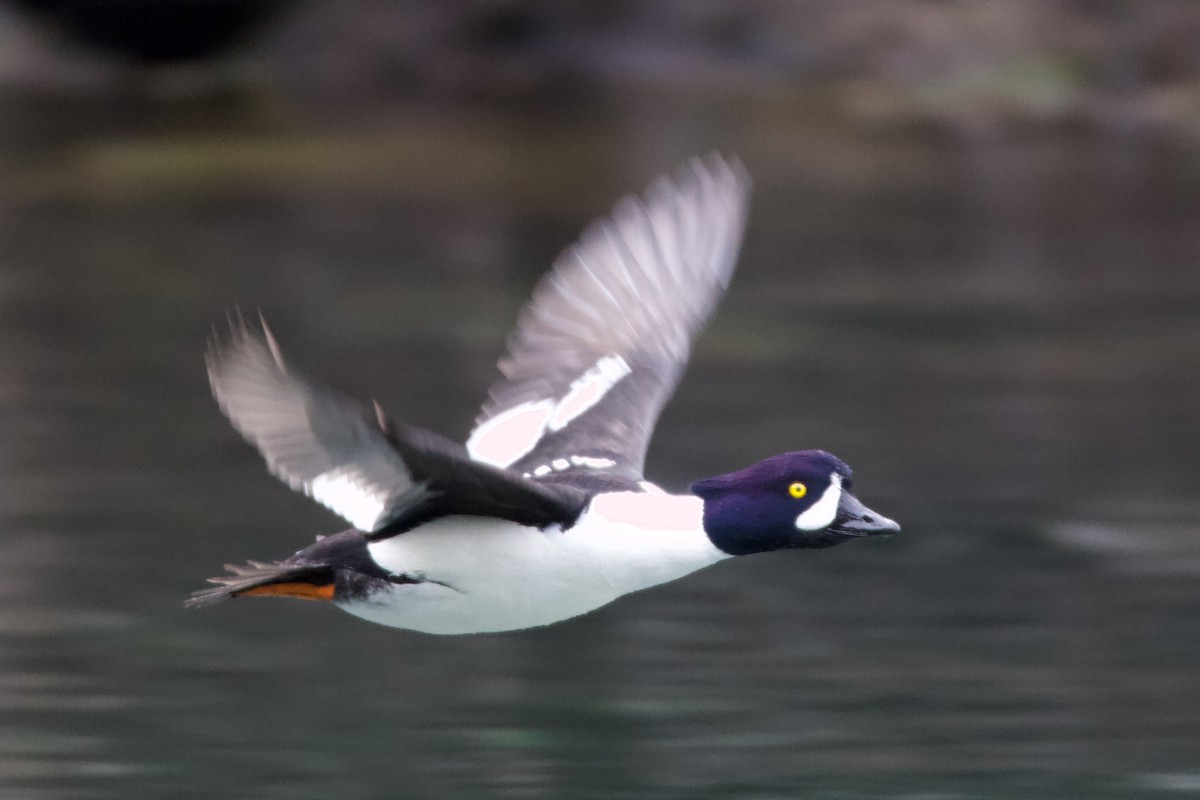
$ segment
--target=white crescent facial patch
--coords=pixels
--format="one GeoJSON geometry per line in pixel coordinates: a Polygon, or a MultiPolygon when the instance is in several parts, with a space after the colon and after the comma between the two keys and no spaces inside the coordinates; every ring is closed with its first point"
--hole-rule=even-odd
{"type": "Polygon", "coordinates": [[[807,531],[814,531],[824,529],[833,523],[836,518],[842,492],[842,477],[835,472],[831,476],[829,485],[818,500],[795,519],[795,527],[800,530],[807,531]]]}

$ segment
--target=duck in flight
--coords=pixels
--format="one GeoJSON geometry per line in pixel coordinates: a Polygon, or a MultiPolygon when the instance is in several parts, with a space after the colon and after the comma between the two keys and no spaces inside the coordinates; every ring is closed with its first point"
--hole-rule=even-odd
{"type": "Polygon", "coordinates": [[[738,471],[696,481],[684,495],[667,494],[642,477],[645,453],[657,419],[679,380],[694,336],[711,315],[731,277],[746,218],[750,183],[740,163],[713,154],[653,183],[641,198],[627,197],[560,256],[519,317],[495,382],[465,445],[388,418],[378,404],[368,407],[302,377],[285,360],[269,329],[234,318],[226,335],[215,338],[206,361],[212,390],[222,411],[282,480],[345,518],[354,528],[325,537],[283,561],[226,565],[229,573],[187,599],[187,606],[205,606],[236,597],[279,596],[328,601],[352,614],[385,625],[439,634],[505,631],[547,625],[591,611],[625,594],[673,580],[727,558],[782,549],[817,548],[900,530],[895,522],[865,507],[853,494],[851,469],[824,450],[801,450],[775,455],[738,471]]]}

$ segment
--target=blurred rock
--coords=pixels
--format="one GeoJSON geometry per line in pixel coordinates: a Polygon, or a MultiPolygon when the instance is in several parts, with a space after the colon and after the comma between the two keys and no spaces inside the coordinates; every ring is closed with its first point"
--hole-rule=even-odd
{"type": "Polygon", "coordinates": [[[151,65],[201,60],[220,55],[249,43],[282,12],[295,4],[295,0],[103,0],[8,0],[28,14],[38,26],[81,46],[117,54],[134,63],[151,65]]]}
{"type": "Polygon", "coordinates": [[[192,63],[249,44],[291,5],[302,8],[259,54],[272,82],[285,92],[374,109],[389,96],[467,100],[585,98],[592,87],[782,98],[807,114],[834,115],[869,126],[938,128],[976,134],[1036,127],[1089,127],[1118,132],[1169,131],[1200,138],[1200,47],[1200,17],[1194,0],[1084,2],[881,0],[841,3],[834,0],[623,0],[569,4],[543,0],[461,0],[449,3],[392,0],[9,0],[10,21],[0,8],[0,84],[55,85],[55,75],[75,75],[84,87],[112,88],[93,76],[105,68],[94,52],[118,53],[136,64],[192,63]],[[81,46],[55,51],[56,64],[28,43],[50,29],[81,46]]]}

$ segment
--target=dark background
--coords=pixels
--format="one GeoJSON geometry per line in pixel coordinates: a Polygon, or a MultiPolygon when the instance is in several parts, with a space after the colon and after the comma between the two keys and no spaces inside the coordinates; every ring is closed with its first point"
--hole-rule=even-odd
{"type": "Polygon", "coordinates": [[[1200,795],[1200,433],[1200,84],[1199,11],[1193,2],[955,2],[269,3],[239,22],[224,2],[0,4],[0,735],[0,795],[16,798],[983,798],[1174,798],[1200,795]],[[738,275],[655,437],[647,474],[672,490],[787,448],[825,447],[854,465],[860,497],[906,526],[894,539],[737,560],[545,630],[443,639],[369,625],[317,604],[260,600],[189,613],[180,602],[224,561],[283,556],[342,523],[271,478],[210,401],[202,361],[206,336],[232,305],[262,309],[297,367],[416,424],[465,437],[518,308],[557,252],[614,202],[697,152],[739,153],[757,184],[738,275]]]}

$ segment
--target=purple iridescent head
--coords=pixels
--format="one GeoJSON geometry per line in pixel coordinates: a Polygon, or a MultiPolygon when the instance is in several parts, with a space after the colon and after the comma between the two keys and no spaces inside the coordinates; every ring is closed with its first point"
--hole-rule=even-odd
{"type": "Polygon", "coordinates": [[[836,456],[820,450],[805,450],[773,456],[739,471],[698,481],[690,489],[704,501],[704,528],[711,541],[721,550],[734,556],[781,549],[826,547],[852,538],[895,533],[901,529],[897,523],[865,507],[851,492],[853,480],[850,468],[836,456]]]}

